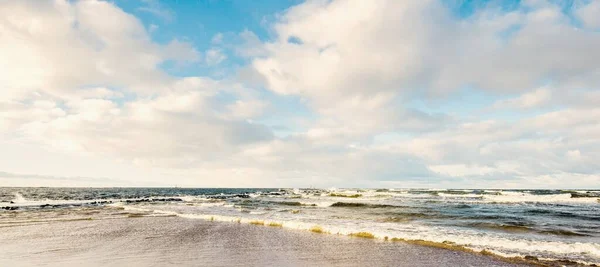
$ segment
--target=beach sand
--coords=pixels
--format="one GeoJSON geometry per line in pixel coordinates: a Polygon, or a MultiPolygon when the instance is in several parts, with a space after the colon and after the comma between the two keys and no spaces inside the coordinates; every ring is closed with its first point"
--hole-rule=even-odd
{"type": "Polygon", "coordinates": [[[480,255],[396,242],[390,242],[315,233],[272,227],[232,223],[214,222],[176,217],[141,217],[117,219],[66,221],[4,227],[0,228],[0,266],[520,266],[480,255]]]}

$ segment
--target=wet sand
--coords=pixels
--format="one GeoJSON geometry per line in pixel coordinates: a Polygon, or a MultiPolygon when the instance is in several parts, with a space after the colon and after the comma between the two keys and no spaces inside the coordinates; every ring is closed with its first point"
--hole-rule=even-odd
{"type": "Polygon", "coordinates": [[[0,228],[0,266],[521,266],[504,262],[485,256],[397,242],[388,242],[291,230],[274,227],[194,220],[177,217],[142,217],[134,218],[57,222],[5,227],[0,228]]]}

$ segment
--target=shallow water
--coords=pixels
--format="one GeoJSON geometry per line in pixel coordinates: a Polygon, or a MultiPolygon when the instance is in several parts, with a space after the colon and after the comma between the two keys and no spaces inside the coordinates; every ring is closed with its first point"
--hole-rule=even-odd
{"type": "Polygon", "coordinates": [[[287,228],[310,230],[317,226],[323,232],[347,235],[360,232],[367,232],[378,238],[393,238],[451,243],[478,251],[484,250],[502,256],[530,256],[550,260],[566,260],[589,264],[600,264],[600,191],[528,190],[476,190],[392,189],[369,190],[353,189],[346,190],[288,189],[196,189],[160,188],[0,188],[0,207],[5,207],[0,214],[0,226],[33,223],[56,218],[67,219],[80,219],[92,216],[107,218],[123,216],[176,216],[195,219],[233,221],[244,223],[264,224],[275,223],[287,228]]]}
{"type": "Polygon", "coordinates": [[[191,220],[175,217],[137,217],[105,220],[72,221],[61,223],[50,223],[13,227],[0,232],[0,266],[84,266],[88,267],[95,266],[239,266],[408,266],[491,266],[514,267],[527,265],[508,263],[484,256],[441,249],[413,245],[400,242],[376,242],[367,239],[309,233],[272,227],[263,227],[244,224],[191,220]]]}

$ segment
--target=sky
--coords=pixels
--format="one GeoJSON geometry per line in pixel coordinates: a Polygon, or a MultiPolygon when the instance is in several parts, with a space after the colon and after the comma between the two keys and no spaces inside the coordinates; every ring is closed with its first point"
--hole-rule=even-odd
{"type": "Polygon", "coordinates": [[[600,188],[600,0],[405,0],[307,0],[151,0],[77,1],[55,0],[0,0],[0,186],[322,187],[421,188],[600,188]]]}

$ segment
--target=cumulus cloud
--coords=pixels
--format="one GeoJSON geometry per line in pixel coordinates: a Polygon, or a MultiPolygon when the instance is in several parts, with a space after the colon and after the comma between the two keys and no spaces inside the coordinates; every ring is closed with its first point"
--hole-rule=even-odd
{"type": "Polygon", "coordinates": [[[215,65],[219,64],[227,58],[226,56],[220,49],[216,48],[213,48],[206,51],[206,63],[209,65],[215,65]]]}
{"type": "MultiPolygon", "coordinates": [[[[95,175],[82,168],[60,168],[38,164],[47,174],[25,176],[39,180],[56,177],[108,177],[121,171],[140,184],[164,181],[190,186],[346,186],[538,187],[591,186],[599,183],[600,133],[599,87],[600,83],[600,35],[594,28],[598,10],[594,1],[579,4],[572,12],[583,24],[579,26],[552,1],[525,1],[509,11],[490,5],[481,7],[468,17],[457,17],[442,1],[307,1],[287,10],[270,26],[272,38],[263,40],[250,31],[218,34],[209,40],[214,47],[201,54],[185,39],[176,39],[160,44],[154,42],[140,21],[108,1],[17,1],[0,3],[0,135],[8,152],[0,152],[4,158],[26,145],[37,148],[17,157],[21,160],[40,153],[72,155],[62,163],[74,161],[81,155],[118,161],[121,168],[95,175]],[[203,62],[210,67],[228,63],[225,55],[250,61],[236,76],[218,80],[207,77],[175,77],[160,69],[161,64],[172,60],[188,67],[190,62],[203,62]],[[462,107],[461,93],[464,88],[489,96],[490,108],[470,110],[462,107]],[[301,124],[288,117],[271,122],[291,100],[306,114],[299,115],[301,124]],[[427,108],[417,104],[425,100],[456,101],[456,110],[427,108]],[[285,136],[274,135],[274,124],[294,126],[295,130],[285,136]],[[497,110],[508,110],[518,114],[508,119],[495,117],[497,110]]],[[[18,177],[10,173],[29,173],[24,165],[16,165],[14,161],[0,161],[6,179],[18,177]]]]}
{"type": "MultiPolygon", "coordinates": [[[[300,96],[308,99],[308,105],[326,118],[322,124],[338,121],[332,128],[339,131],[346,127],[371,134],[377,131],[435,129],[446,118],[402,108],[402,100],[409,99],[415,94],[430,96],[450,93],[468,86],[498,94],[527,92],[552,78],[554,85],[592,86],[597,84],[599,69],[597,62],[600,56],[593,47],[600,45],[600,35],[594,32],[581,31],[570,25],[568,17],[555,5],[545,3],[531,10],[526,4],[512,11],[504,12],[491,7],[480,11],[468,19],[456,19],[440,1],[389,1],[375,2],[353,1],[310,1],[287,10],[273,27],[277,38],[263,44],[266,54],[255,59],[251,65],[263,76],[267,87],[278,94],[300,96]]],[[[542,104],[551,97],[548,91],[538,90],[512,102],[500,103],[505,106],[531,108],[542,104]]]]}
{"type": "MultiPolygon", "coordinates": [[[[196,78],[189,78],[177,82],[171,89],[154,98],[143,98],[120,105],[114,99],[90,98],[63,101],[59,109],[57,103],[51,100],[35,101],[31,104],[23,104],[22,111],[42,110],[47,112],[36,112],[31,115],[42,114],[46,116],[34,119],[25,119],[17,129],[21,133],[21,137],[37,143],[61,149],[82,152],[88,151],[108,155],[118,155],[118,157],[167,166],[181,166],[204,160],[209,160],[239,149],[249,143],[267,141],[273,137],[270,130],[263,126],[247,122],[242,119],[252,114],[252,107],[243,107],[244,100],[232,103],[216,101],[218,95],[228,91],[227,85],[215,81],[196,78]]],[[[261,104],[247,100],[251,103],[261,104]]]]}
{"type": "Polygon", "coordinates": [[[265,44],[269,56],[255,60],[252,65],[266,77],[269,88],[281,94],[304,94],[321,105],[341,96],[368,95],[383,91],[401,92],[426,89],[434,92],[456,90],[465,86],[475,86],[484,90],[507,92],[522,92],[546,82],[550,76],[556,84],[570,84],[591,85],[598,81],[598,67],[596,63],[600,55],[594,47],[600,45],[600,36],[597,32],[583,31],[571,25],[568,16],[562,13],[559,6],[548,3],[532,9],[525,4],[513,11],[505,12],[491,8],[485,9],[466,19],[456,19],[440,1],[389,1],[365,3],[361,1],[311,1],[288,10],[274,27],[278,38],[265,44]]]}
{"type": "Polygon", "coordinates": [[[87,1],[70,2],[58,1],[20,1],[3,3],[0,9],[1,24],[0,33],[0,66],[2,94],[4,99],[31,91],[39,91],[51,94],[67,94],[75,89],[101,84],[112,87],[118,87],[137,92],[155,92],[172,79],[157,68],[160,63],[170,60],[186,60],[197,57],[197,52],[190,44],[175,40],[164,47],[151,41],[143,25],[133,16],[107,2],[87,1]]]}
{"type": "Polygon", "coordinates": [[[530,92],[526,93],[516,98],[506,100],[502,100],[497,102],[492,106],[495,108],[518,109],[527,109],[536,108],[548,104],[552,97],[550,89],[544,88],[540,88],[530,92]]]}
{"type": "Polygon", "coordinates": [[[584,24],[586,26],[592,28],[600,28],[600,2],[596,1],[591,1],[587,4],[585,4],[577,8],[575,13],[578,17],[584,24]]]}
{"type": "MultiPolygon", "coordinates": [[[[5,3],[0,7],[1,18],[0,35],[2,79],[0,85],[4,97],[0,102],[0,135],[9,140],[37,145],[46,149],[107,156],[141,165],[169,168],[186,168],[207,161],[216,161],[241,149],[248,144],[267,141],[273,138],[271,130],[262,125],[246,120],[259,115],[266,104],[254,97],[251,89],[240,84],[200,77],[177,78],[168,75],[158,68],[159,63],[171,60],[179,62],[198,61],[200,56],[190,43],[176,39],[162,46],[151,40],[139,20],[108,2],[90,1],[70,2],[57,0],[40,3],[24,1],[5,3]]],[[[210,60],[222,60],[210,53],[210,60]]]]}
{"type": "Polygon", "coordinates": [[[175,15],[173,11],[161,5],[160,1],[156,0],[143,0],[141,1],[145,4],[142,6],[136,9],[140,11],[149,13],[162,19],[167,21],[171,21],[175,19],[175,15]]]}

